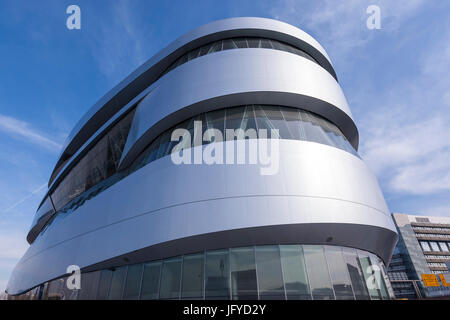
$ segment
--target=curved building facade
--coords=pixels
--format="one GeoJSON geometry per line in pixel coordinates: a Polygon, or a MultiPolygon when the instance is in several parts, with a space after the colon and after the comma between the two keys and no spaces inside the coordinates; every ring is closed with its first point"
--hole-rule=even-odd
{"type": "Polygon", "coordinates": [[[145,63],[103,97],[78,123],[68,137],[50,179],[47,193],[39,207],[27,237],[30,247],[14,269],[6,291],[12,296],[55,299],[366,299],[390,299],[393,293],[385,272],[397,240],[397,232],[375,177],[358,155],[358,130],[329,58],[319,43],[300,29],[278,21],[259,18],[232,18],[204,25],[180,37],[145,63]],[[81,267],[81,290],[67,290],[68,266],[81,267]],[[267,155],[260,151],[267,145],[267,155]]]}

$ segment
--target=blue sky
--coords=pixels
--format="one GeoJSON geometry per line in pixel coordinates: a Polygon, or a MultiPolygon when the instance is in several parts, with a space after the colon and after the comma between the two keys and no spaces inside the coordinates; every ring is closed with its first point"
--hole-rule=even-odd
{"type": "Polygon", "coordinates": [[[190,1],[127,1],[3,0],[0,4],[0,287],[4,291],[11,270],[28,247],[25,237],[67,134],[84,113],[104,94],[141,64],[174,39],[197,26],[219,19],[240,16],[258,16],[278,19],[294,25],[309,33],[319,41],[330,56],[360,131],[360,153],[377,176],[391,211],[415,214],[450,216],[450,51],[450,2],[418,0],[390,1],[375,0],[319,1],[286,0],[190,1]],[[81,30],[67,30],[66,25],[66,7],[76,3],[81,9],[81,30]],[[366,8],[372,4],[379,5],[381,12],[381,30],[369,30],[366,26],[366,8]]]}

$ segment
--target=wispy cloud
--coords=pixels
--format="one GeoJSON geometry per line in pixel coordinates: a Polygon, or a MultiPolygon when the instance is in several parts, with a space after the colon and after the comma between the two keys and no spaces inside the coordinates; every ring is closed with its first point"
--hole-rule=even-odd
{"type": "Polygon", "coordinates": [[[44,184],[32,191],[27,195],[21,199],[16,202],[12,205],[2,211],[1,213],[6,213],[10,211],[26,201],[42,190],[47,187],[48,184],[46,183],[44,184]]]}
{"type": "Polygon", "coordinates": [[[89,35],[91,40],[90,45],[93,56],[97,62],[100,70],[111,82],[115,83],[121,80],[149,58],[145,53],[144,46],[149,43],[148,39],[148,35],[145,34],[144,27],[137,22],[138,14],[132,8],[135,3],[125,0],[111,2],[106,9],[111,11],[107,16],[109,19],[102,20],[101,16],[98,18],[97,29],[89,35]]]}
{"type": "Polygon", "coordinates": [[[61,149],[62,145],[54,141],[31,127],[31,125],[26,122],[22,121],[18,119],[0,114],[0,130],[14,137],[17,137],[34,144],[44,148],[52,152],[57,152],[61,149]]]}
{"type": "MultiPolygon", "coordinates": [[[[412,194],[432,194],[450,190],[450,101],[447,88],[450,81],[450,76],[447,71],[450,70],[450,43],[443,44],[439,42],[428,49],[423,57],[418,57],[421,72],[416,76],[400,82],[391,89],[397,92],[385,98],[377,113],[372,113],[364,119],[362,124],[367,136],[361,147],[364,157],[379,176],[386,180],[389,188],[394,191],[412,194]]],[[[450,23],[447,28],[442,30],[443,34],[450,36],[450,23]]]]}
{"type": "Polygon", "coordinates": [[[310,31],[319,41],[325,45],[325,49],[330,53],[334,62],[342,64],[349,60],[347,54],[354,54],[353,49],[357,47],[362,47],[375,37],[376,33],[368,30],[366,26],[366,20],[369,16],[366,12],[368,5],[378,5],[381,10],[381,19],[383,32],[396,32],[400,26],[419,10],[421,6],[425,3],[425,0],[393,1],[389,0],[356,0],[338,1],[334,0],[314,1],[283,0],[275,5],[271,12],[274,17],[293,24],[310,31]]]}

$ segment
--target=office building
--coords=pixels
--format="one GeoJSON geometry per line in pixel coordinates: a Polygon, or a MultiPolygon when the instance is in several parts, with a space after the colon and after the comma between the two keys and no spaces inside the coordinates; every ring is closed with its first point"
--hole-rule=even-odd
{"type": "Polygon", "coordinates": [[[409,215],[400,213],[393,213],[393,218],[397,228],[399,236],[399,240],[388,268],[388,273],[396,298],[405,298],[409,299],[428,298],[438,297],[450,295],[450,289],[443,286],[442,282],[439,287],[425,287],[422,278],[422,274],[436,274],[436,275],[449,273],[448,266],[450,262],[450,218],[446,217],[409,215]]]}

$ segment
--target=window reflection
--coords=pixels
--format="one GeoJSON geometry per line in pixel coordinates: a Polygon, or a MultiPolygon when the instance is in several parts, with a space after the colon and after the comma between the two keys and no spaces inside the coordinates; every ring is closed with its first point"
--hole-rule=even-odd
{"type": "Polygon", "coordinates": [[[119,267],[114,270],[112,278],[109,293],[109,297],[108,295],[109,300],[118,300],[122,298],[123,290],[124,286],[127,267],[119,267]]]}
{"type": "Polygon", "coordinates": [[[365,280],[360,263],[358,259],[357,253],[355,249],[343,248],[343,256],[347,266],[347,268],[351,281],[355,296],[357,300],[366,300],[370,299],[365,282],[365,280]]]}
{"type": "Polygon", "coordinates": [[[160,288],[160,299],[179,299],[180,295],[181,268],[181,257],[171,259],[167,260],[166,259],[163,263],[160,288]]]}
{"type": "Polygon", "coordinates": [[[139,294],[142,278],[142,272],[143,266],[142,264],[138,264],[136,265],[132,265],[128,267],[124,292],[124,299],[127,300],[135,300],[139,298],[139,294]]]}
{"type": "Polygon", "coordinates": [[[374,270],[373,271],[378,290],[382,297],[382,299],[389,299],[387,287],[385,283],[385,280],[382,273],[382,268],[380,264],[379,263],[378,259],[375,255],[371,254],[369,254],[370,260],[374,270]]]}
{"type": "Polygon", "coordinates": [[[322,246],[305,245],[303,246],[308,275],[310,283],[312,294],[313,299],[318,300],[330,300],[335,298],[334,295],[331,283],[328,269],[324,254],[324,250],[322,246]]]}
{"type": "Polygon", "coordinates": [[[359,250],[358,249],[358,254],[363,273],[365,280],[370,296],[372,300],[380,300],[381,298],[381,293],[376,280],[377,280],[374,273],[375,268],[373,268],[368,253],[363,252],[359,250]]]}
{"type": "Polygon", "coordinates": [[[288,300],[299,300],[297,299],[307,300],[311,299],[311,294],[309,289],[309,285],[303,253],[303,248],[299,245],[282,245],[280,248],[281,261],[283,272],[284,285],[286,292],[286,296],[288,300]]]}
{"type": "Polygon", "coordinates": [[[113,272],[110,270],[102,270],[100,276],[100,281],[98,290],[97,295],[97,300],[105,300],[108,298],[111,281],[113,272]]]}
{"type": "Polygon", "coordinates": [[[255,257],[254,248],[240,248],[238,249],[232,249],[230,253],[230,257],[232,300],[254,300],[258,299],[256,278],[255,257]]]}
{"type": "Polygon", "coordinates": [[[257,269],[259,297],[262,301],[263,299],[276,300],[285,299],[284,285],[283,280],[280,259],[279,246],[261,246],[255,248],[257,269]]]}
{"type": "Polygon", "coordinates": [[[337,300],[350,300],[354,299],[354,295],[349,276],[348,271],[345,264],[341,248],[337,247],[329,246],[325,246],[325,253],[335,294],[337,300]]]}
{"type": "Polygon", "coordinates": [[[206,253],[206,274],[205,295],[206,299],[229,299],[230,297],[229,291],[230,285],[229,255],[228,250],[219,250],[215,251],[210,251],[206,253]]]}
{"type": "Polygon", "coordinates": [[[187,255],[183,257],[182,289],[182,299],[202,299],[203,295],[204,263],[204,257],[203,253],[201,254],[187,255]]]}
{"type": "Polygon", "coordinates": [[[159,298],[159,290],[161,270],[162,262],[152,262],[150,263],[144,264],[144,270],[142,284],[141,294],[140,298],[144,300],[153,300],[159,298]]]}

